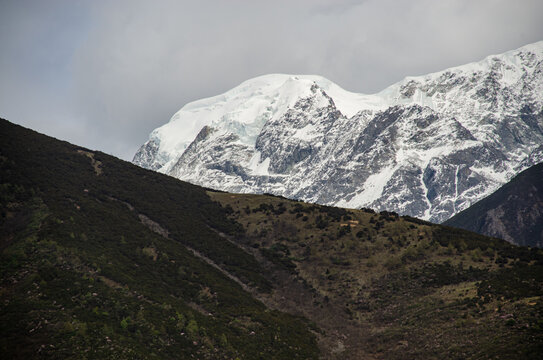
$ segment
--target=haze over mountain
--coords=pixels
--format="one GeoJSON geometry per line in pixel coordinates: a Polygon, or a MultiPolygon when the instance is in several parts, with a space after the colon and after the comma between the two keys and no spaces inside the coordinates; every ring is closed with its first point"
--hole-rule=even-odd
{"type": "Polygon", "coordinates": [[[396,212],[438,222],[443,221],[491,193],[521,171],[543,160],[543,41],[476,62],[419,77],[409,77],[373,95],[351,93],[322,77],[273,74],[252,79],[221,95],[187,104],[163,126],[154,130],[132,159],[135,164],[207,187],[238,193],[270,193],[316,203],[356,208],[365,207],[396,212]]]}

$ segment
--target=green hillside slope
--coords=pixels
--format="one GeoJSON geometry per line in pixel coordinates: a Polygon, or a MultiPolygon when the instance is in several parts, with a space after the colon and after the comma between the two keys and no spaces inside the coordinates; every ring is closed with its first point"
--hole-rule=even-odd
{"type": "Polygon", "coordinates": [[[543,252],[539,249],[513,246],[505,241],[386,212],[376,213],[370,210],[350,210],[306,204],[271,196],[217,193],[210,192],[211,197],[221,202],[231,213],[230,217],[240,223],[246,231],[244,237],[235,237],[238,243],[263,263],[271,263],[283,270],[274,272],[276,288],[264,301],[268,304],[308,318],[329,336],[323,340],[328,351],[338,358],[426,359],[431,358],[464,359],[469,358],[538,359],[543,351],[543,252]]]}
{"type": "Polygon", "coordinates": [[[77,147],[0,120],[0,351],[4,358],[106,358],[293,359],[328,358],[333,359],[538,358],[543,351],[543,252],[472,233],[390,213],[325,207],[264,195],[244,195],[213,192],[135,166],[102,153],[77,147]]]}

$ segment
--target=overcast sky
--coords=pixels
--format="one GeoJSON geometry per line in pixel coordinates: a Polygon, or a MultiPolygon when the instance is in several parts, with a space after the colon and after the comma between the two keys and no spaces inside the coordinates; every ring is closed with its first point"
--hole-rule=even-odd
{"type": "Polygon", "coordinates": [[[188,1],[86,0],[0,0],[0,116],[49,135],[129,160],[153,129],[167,122],[171,116],[187,102],[221,93],[252,77],[269,73],[316,74],[324,76],[351,92],[374,93],[408,75],[419,75],[477,60],[543,39],[543,0],[306,0],[272,1],[244,0],[188,1]]]}

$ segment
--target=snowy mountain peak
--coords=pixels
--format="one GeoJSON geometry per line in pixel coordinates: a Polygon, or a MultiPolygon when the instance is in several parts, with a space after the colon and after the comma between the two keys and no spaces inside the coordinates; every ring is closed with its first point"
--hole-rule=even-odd
{"type": "Polygon", "coordinates": [[[253,145],[264,124],[274,116],[281,116],[300,99],[311,96],[316,91],[315,85],[338,92],[346,92],[325,78],[318,76],[297,76],[281,74],[271,74],[248,80],[223,94],[189,103],[174,114],[168,123],[154,130],[150,135],[150,139],[133,162],[140,164],[144,163],[142,159],[149,151],[153,152],[151,163],[146,165],[150,168],[165,172],[172,166],[172,161],[178,158],[186,149],[204,126],[209,126],[236,134],[241,142],[248,145],[253,145]]]}
{"type": "Polygon", "coordinates": [[[543,40],[503,54],[490,56],[480,61],[422,76],[408,77],[376,94],[367,95],[349,92],[321,76],[273,74],[248,80],[224,94],[190,103],[177,112],[168,123],[152,132],[149,141],[142,146],[133,159],[136,164],[205,186],[236,192],[267,192],[320,203],[391,210],[436,221],[443,221],[494,190],[520,171],[543,157],[543,40]]]}

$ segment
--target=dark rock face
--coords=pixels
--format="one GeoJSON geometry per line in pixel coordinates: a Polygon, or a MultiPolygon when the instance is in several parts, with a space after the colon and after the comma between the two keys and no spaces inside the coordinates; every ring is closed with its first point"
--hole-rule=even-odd
{"type": "Polygon", "coordinates": [[[295,77],[267,93],[249,81],[225,94],[202,111],[186,115],[192,117],[202,113],[216,113],[218,107],[238,101],[239,108],[226,110],[208,123],[181,155],[163,150],[159,129],[154,131],[150,141],[142,146],[134,158],[134,163],[204,186],[232,192],[270,193],[317,203],[347,207],[366,207],[419,217],[440,223],[488,195],[521,171],[543,160],[543,41],[505,54],[491,57],[479,62],[420,77],[409,78],[374,95],[351,94],[346,97],[324,79],[311,80],[295,77]],[[238,115],[248,109],[256,120],[248,125],[247,117],[238,115]]]}
{"type": "Polygon", "coordinates": [[[536,247],[543,247],[543,162],[522,172],[505,185],[489,196],[449,219],[443,224],[462,228],[483,234],[504,239],[515,244],[536,247]]]}

